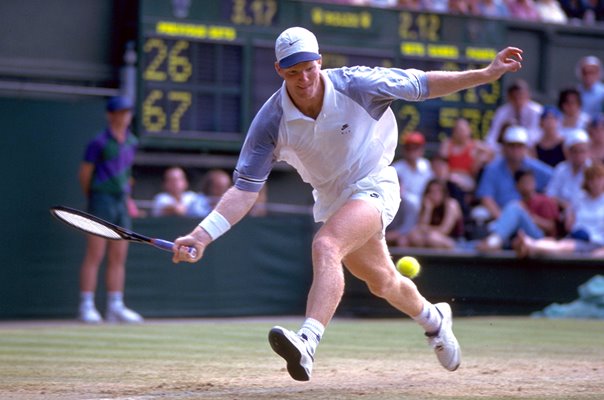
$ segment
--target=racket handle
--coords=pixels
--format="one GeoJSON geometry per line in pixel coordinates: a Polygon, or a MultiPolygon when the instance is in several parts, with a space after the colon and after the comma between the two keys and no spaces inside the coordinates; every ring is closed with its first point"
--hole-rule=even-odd
{"type": "MultiPolygon", "coordinates": [[[[166,240],[158,239],[152,239],[152,243],[155,247],[171,252],[175,243],[166,240]]],[[[197,254],[197,250],[193,247],[188,248],[188,253],[194,258],[197,254]]]]}

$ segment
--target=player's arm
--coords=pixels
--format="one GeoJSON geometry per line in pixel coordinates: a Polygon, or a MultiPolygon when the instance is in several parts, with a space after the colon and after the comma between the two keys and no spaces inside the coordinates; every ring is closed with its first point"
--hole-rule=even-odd
{"type": "Polygon", "coordinates": [[[514,47],[507,47],[499,52],[491,63],[487,67],[483,68],[465,71],[433,71],[427,72],[427,76],[429,92],[428,98],[435,98],[445,96],[466,89],[495,81],[508,72],[516,72],[521,68],[522,54],[522,50],[514,47]]]}
{"type": "Polygon", "coordinates": [[[89,162],[85,161],[81,163],[80,168],[78,174],[78,179],[82,190],[85,195],[88,196],[90,190],[90,186],[94,169],[94,164],[89,162]]]}
{"type": "Polygon", "coordinates": [[[232,226],[239,222],[251,209],[255,203],[259,195],[257,192],[245,191],[232,186],[222,197],[214,209],[192,232],[175,240],[175,250],[173,258],[173,262],[177,263],[181,261],[194,262],[198,261],[203,255],[205,249],[210,243],[228,230],[232,226]],[[197,251],[197,257],[191,257],[186,247],[195,247],[197,251]]]}

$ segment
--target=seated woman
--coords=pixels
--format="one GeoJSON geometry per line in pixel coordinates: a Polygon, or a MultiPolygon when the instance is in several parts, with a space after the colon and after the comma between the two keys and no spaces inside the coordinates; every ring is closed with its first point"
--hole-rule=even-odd
{"type": "Polygon", "coordinates": [[[463,233],[463,219],[460,205],[456,200],[450,197],[445,183],[437,179],[433,179],[428,182],[422,199],[422,203],[418,225],[408,234],[409,245],[413,247],[422,247],[450,249],[455,247],[455,238],[460,237],[463,233]]]}
{"type": "Polygon", "coordinates": [[[585,169],[583,192],[577,196],[576,200],[572,202],[569,213],[566,217],[567,228],[570,234],[564,238],[558,240],[551,238],[533,239],[523,232],[519,232],[518,239],[514,244],[514,248],[519,257],[546,255],[579,254],[601,254],[604,247],[604,165],[596,163],[585,169]]]}
{"type": "Polygon", "coordinates": [[[540,126],[542,131],[542,135],[539,141],[535,144],[534,151],[536,158],[553,167],[565,160],[565,156],[563,146],[565,138],[560,132],[560,113],[556,108],[549,106],[545,106],[542,115],[541,113],[540,126]]]}
{"type": "Polygon", "coordinates": [[[472,137],[472,131],[469,122],[465,119],[459,118],[455,123],[451,133],[451,137],[442,141],[440,146],[439,155],[448,160],[450,172],[450,179],[465,191],[469,192],[473,191],[476,185],[476,178],[486,163],[492,160],[494,153],[485,143],[472,137]]]}

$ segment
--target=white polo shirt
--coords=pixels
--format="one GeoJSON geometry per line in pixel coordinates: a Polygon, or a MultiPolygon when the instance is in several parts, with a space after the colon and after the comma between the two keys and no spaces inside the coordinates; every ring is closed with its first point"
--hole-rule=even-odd
{"type": "Polygon", "coordinates": [[[392,162],[397,144],[398,130],[394,114],[390,108],[392,101],[399,99],[414,101],[424,100],[428,95],[427,79],[424,72],[417,70],[405,70],[392,68],[345,67],[320,71],[325,87],[323,106],[316,120],[306,116],[297,109],[287,93],[285,84],[267,101],[253,120],[244,143],[235,172],[235,187],[248,191],[259,191],[266,180],[274,163],[278,161],[284,161],[296,169],[302,179],[313,187],[313,194],[319,207],[315,206],[315,219],[322,222],[341,205],[354,191],[353,187],[361,180],[379,173],[392,162]]]}

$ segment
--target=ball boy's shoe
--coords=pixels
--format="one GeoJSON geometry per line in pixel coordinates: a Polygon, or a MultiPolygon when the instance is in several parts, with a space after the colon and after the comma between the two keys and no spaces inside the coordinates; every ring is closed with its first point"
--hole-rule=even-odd
{"type": "Polygon", "coordinates": [[[142,316],[136,312],[132,310],[125,307],[118,308],[108,308],[107,312],[106,317],[107,322],[116,323],[142,323],[144,320],[142,316]]]}

